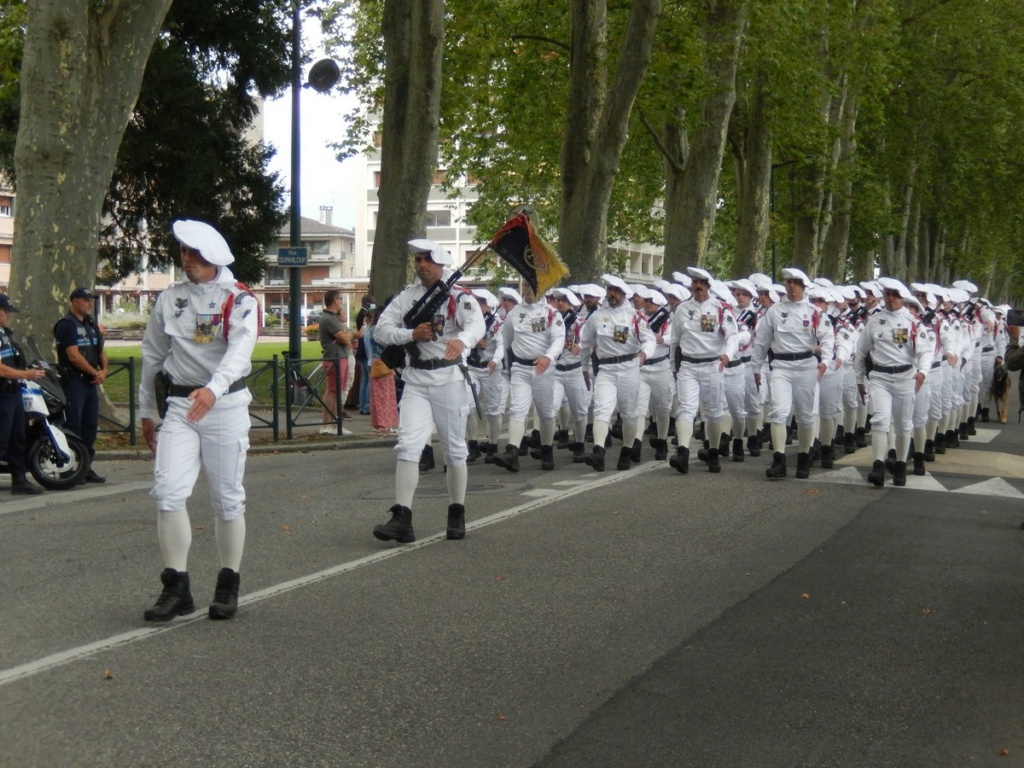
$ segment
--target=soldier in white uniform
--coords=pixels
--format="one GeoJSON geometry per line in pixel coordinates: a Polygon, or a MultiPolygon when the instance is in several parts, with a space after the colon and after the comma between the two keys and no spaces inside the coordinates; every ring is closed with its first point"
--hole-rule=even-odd
{"type": "MultiPolygon", "coordinates": [[[[743,396],[742,420],[740,424],[745,424],[747,433],[747,449],[752,457],[760,457],[760,444],[757,433],[762,423],[762,395],[754,380],[754,373],[751,363],[751,353],[758,312],[753,300],[757,292],[756,286],[749,279],[739,279],[727,283],[737,301],[735,310],[737,318],[737,326],[741,333],[746,330],[747,336],[738,348],[738,367],[742,370],[743,396]]],[[[734,417],[733,461],[742,461],[743,455],[742,426],[736,426],[736,418],[734,417]]]]}
{"type": "Polygon", "coordinates": [[[928,328],[903,306],[904,299],[911,297],[909,289],[895,278],[882,277],[878,281],[883,293],[884,309],[871,316],[858,340],[857,370],[859,391],[864,396],[870,386],[872,407],[872,449],[874,461],[867,479],[878,488],[884,484],[887,437],[891,423],[895,427],[896,459],[892,475],[893,486],[906,485],[906,463],[913,426],[914,398],[926,379],[933,359],[934,338],[930,337],[928,328]]]}
{"type": "Polygon", "coordinates": [[[584,441],[591,395],[583,375],[583,361],[581,356],[580,337],[585,320],[575,310],[582,307],[582,302],[570,289],[556,288],[554,292],[557,298],[565,330],[565,345],[555,362],[554,403],[567,411],[566,420],[563,424],[568,434],[568,421],[571,420],[573,428],[573,441],[569,444],[574,463],[584,463],[584,441]]]}
{"type": "Polygon", "coordinates": [[[227,266],[235,260],[225,239],[209,223],[183,219],[173,223],[173,232],[181,247],[183,277],[157,297],[142,342],[142,371],[139,395],[143,439],[155,454],[153,495],[158,509],[158,535],[164,567],[160,578],[164,588],[155,605],[144,612],[145,621],[164,621],[195,611],[187,565],[193,531],[186,506],[202,465],[206,471],[215,517],[215,535],[221,567],[209,613],[211,619],[230,619],[237,610],[240,565],[245,541],[245,491],[243,482],[250,424],[248,405],[252,398],[245,384],[258,334],[260,311],[255,296],[236,280],[227,266]],[[166,403],[158,439],[155,419],[166,403]]]}
{"type": "Polygon", "coordinates": [[[607,286],[606,298],[607,306],[596,309],[587,319],[581,335],[581,356],[588,361],[592,354],[596,355],[597,370],[593,382],[594,452],[586,457],[586,463],[599,472],[605,469],[605,441],[609,432],[612,413],[617,407],[623,423],[623,445],[617,466],[619,470],[629,469],[632,465],[630,448],[636,435],[637,404],[640,365],[654,354],[655,343],[654,334],[628,302],[629,288],[619,277],[605,274],[603,279],[607,286]]]}
{"type": "Polygon", "coordinates": [[[681,303],[673,314],[670,346],[672,350],[679,349],[681,365],[676,378],[678,401],[675,421],[678,444],[676,455],[670,459],[670,465],[681,473],[688,473],[689,447],[698,406],[705,419],[708,444],[708,467],[710,472],[720,473],[719,448],[722,431],[721,421],[724,409],[723,374],[726,365],[736,356],[739,340],[735,316],[725,304],[710,294],[711,275],[701,268],[689,267],[691,298],[681,303]]]}
{"type": "Polygon", "coordinates": [[[447,539],[462,539],[465,535],[465,497],[468,478],[465,430],[469,407],[466,383],[461,366],[465,351],[473,348],[486,332],[484,320],[478,302],[469,292],[455,286],[429,319],[411,328],[406,328],[403,318],[430,289],[450,276],[451,255],[441,245],[427,239],[414,239],[407,244],[414,259],[418,282],[408,286],[393,299],[377,320],[374,339],[383,345],[402,345],[406,347],[407,364],[403,373],[404,388],[400,409],[398,441],[396,447],[396,503],[390,508],[391,520],[374,527],[373,534],[379,540],[406,543],[415,541],[412,519],[412,504],[419,477],[418,463],[423,445],[430,439],[432,425],[436,425],[447,467],[446,477],[449,495],[447,539]]]}
{"type": "Polygon", "coordinates": [[[825,361],[833,358],[834,336],[830,319],[807,301],[803,293],[812,281],[798,268],[783,269],[786,299],[772,305],[758,322],[752,354],[756,382],[761,383],[760,366],[767,360],[771,373],[770,406],[769,421],[774,448],[773,463],[765,472],[768,479],[782,479],[787,475],[785,450],[786,426],[791,412],[796,415],[798,448],[796,478],[808,478],[810,468],[809,451],[813,441],[815,417],[817,412],[817,384],[827,368],[825,361]]]}
{"type": "Polygon", "coordinates": [[[656,432],[652,440],[656,460],[664,461],[668,454],[668,432],[674,400],[675,389],[672,371],[671,348],[671,313],[666,296],[658,291],[642,287],[641,294],[644,300],[643,317],[655,336],[656,346],[653,355],[641,365],[636,437],[632,446],[632,460],[637,464],[641,459],[642,442],[641,438],[648,408],[653,413],[656,432]]]}
{"type": "Polygon", "coordinates": [[[470,379],[475,387],[478,401],[486,423],[488,439],[485,445],[478,442],[478,416],[476,407],[470,407],[467,428],[468,465],[472,463],[483,453],[492,457],[497,454],[497,444],[507,397],[507,388],[502,385],[508,382],[502,374],[504,347],[501,342],[501,328],[504,318],[497,313],[499,299],[486,288],[477,288],[472,291],[480,306],[485,322],[485,333],[483,338],[475,345],[466,358],[470,379]]]}
{"type": "MultiPolygon", "coordinates": [[[[820,443],[820,460],[822,468],[828,469],[834,466],[833,442],[836,434],[838,422],[843,412],[842,392],[845,375],[842,369],[850,357],[855,337],[845,325],[838,325],[833,321],[834,342],[832,359],[821,358],[827,364],[826,371],[819,381],[818,416],[820,443]]],[[[828,314],[829,303],[835,301],[834,289],[821,286],[814,286],[808,290],[811,302],[823,313],[828,314]]]]}
{"type": "Polygon", "coordinates": [[[564,324],[561,315],[545,301],[540,300],[528,285],[523,290],[523,302],[508,313],[502,327],[502,341],[510,367],[510,396],[508,440],[504,454],[498,453],[494,463],[512,472],[519,472],[519,446],[525,434],[526,420],[532,406],[536,406],[539,421],[541,468],[548,471],[554,468],[553,445],[558,405],[554,400],[554,361],[562,351],[565,340],[564,324]]]}

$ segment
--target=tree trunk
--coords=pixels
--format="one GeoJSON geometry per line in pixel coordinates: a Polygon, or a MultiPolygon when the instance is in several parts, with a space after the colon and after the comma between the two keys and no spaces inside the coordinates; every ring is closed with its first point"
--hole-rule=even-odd
{"type": "Polygon", "coordinates": [[[742,277],[755,272],[763,272],[765,268],[764,260],[769,231],[770,185],[772,158],[772,136],[766,112],[766,98],[763,86],[759,82],[754,96],[752,106],[742,138],[742,149],[738,163],[739,225],[736,254],[732,272],[742,277]]]}
{"type": "Polygon", "coordinates": [[[591,280],[603,272],[607,244],[606,223],[609,200],[627,135],[628,120],[635,98],[649,65],[656,22],[661,10],[661,0],[633,0],[613,85],[607,89],[608,68],[606,0],[570,0],[570,80],[566,130],[561,152],[562,200],[558,250],[576,280],[591,280]]]}
{"type": "MultiPolygon", "coordinates": [[[[371,260],[371,291],[381,297],[387,297],[402,289],[408,281],[410,261],[406,244],[411,239],[424,236],[426,208],[437,160],[444,24],[444,0],[385,0],[382,29],[385,51],[385,95],[382,122],[381,176],[378,194],[380,200],[371,260]]],[[[461,263],[461,254],[452,254],[457,265],[461,263]]]]}
{"type": "Polygon", "coordinates": [[[703,32],[706,49],[705,73],[710,86],[710,92],[703,105],[700,124],[693,134],[688,162],[681,168],[674,164],[668,166],[670,173],[679,177],[666,179],[666,217],[664,274],[691,265],[704,266],[717,208],[719,182],[730,117],[736,100],[736,75],[742,41],[747,21],[747,2],[743,0],[719,0],[710,4],[703,32]]]}
{"type": "Polygon", "coordinates": [[[97,3],[92,0],[34,0],[29,4],[20,82],[20,120],[15,149],[18,206],[12,263],[11,294],[24,311],[18,316],[18,329],[23,338],[34,337],[45,354],[52,347],[52,323],[66,310],[69,294],[77,285],[94,286],[101,213],[120,143],[136,102],[147,60],[172,0],[122,0],[97,3]]]}
{"type": "Polygon", "coordinates": [[[821,256],[820,273],[838,282],[844,281],[847,270],[847,255],[852,214],[853,179],[852,168],[857,148],[856,135],[857,110],[855,98],[851,97],[845,108],[842,134],[839,140],[839,147],[836,168],[846,170],[841,175],[842,181],[832,197],[831,208],[831,222],[824,239],[821,256]]]}

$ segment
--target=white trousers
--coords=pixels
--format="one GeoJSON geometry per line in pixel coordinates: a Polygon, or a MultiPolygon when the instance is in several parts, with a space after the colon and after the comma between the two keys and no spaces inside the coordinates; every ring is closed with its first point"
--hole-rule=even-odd
{"type": "Polygon", "coordinates": [[[667,361],[648,367],[640,367],[637,413],[639,419],[646,416],[650,407],[656,419],[660,417],[666,419],[671,416],[674,397],[674,384],[671,369],[667,361]]]}
{"type": "Polygon", "coordinates": [[[676,378],[678,397],[678,404],[675,418],[690,421],[694,419],[699,408],[703,417],[708,420],[719,420],[723,413],[724,394],[723,373],[718,370],[720,363],[717,359],[711,362],[698,364],[683,362],[676,378]]]}
{"type": "Polygon", "coordinates": [[[799,427],[807,429],[813,427],[814,419],[817,414],[817,362],[812,358],[808,361],[800,361],[793,363],[773,364],[771,371],[770,406],[769,423],[776,424],[787,423],[791,413],[795,415],[799,427]]]}
{"type": "Polygon", "coordinates": [[[246,399],[239,405],[216,404],[199,422],[191,423],[185,418],[192,401],[181,397],[171,397],[168,402],[168,411],[159,432],[154,465],[154,486],[151,492],[160,511],[186,510],[186,503],[192,492],[201,467],[205,469],[214,513],[222,520],[229,521],[244,515],[246,497],[243,483],[246,458],[249,442],[250,418],[246,399]]]}
{"type": "Polygon", "coordinates": [[[912,430],[913,423],[914,393],[915,379],[907,373],[897,374],[886,374],[875,371],[868,377],[868,387],[874,409],[872,413],[871,429],[873,433],[887,433],[893,424],[897,436],[909,436],[912,430]]]}
{"type": "Polygon", "coordinates": [[[432,428],[436,426],[446,463],[450,466],[464,465],[467,457],[467,446],[465,440],[465,429],[470,407],[467,398],[467,389],[464,379],[460,378],[437,384],[405,384],[400,407],[398,440],[395,449],[398,460],[417,463],[424,447],[431,438],[432,428]]]}
{"type": "Polygon", "coordinates": [[[553,364],[542,374],[538,375],[534,366],[513,363],[511,370],[511,394],[509,412],[509,421],[525,422],[532,406],[536,407],[539,420],[545,423],[554,423],[560,402],[556,404],[554,400],[554,379],[555,369],[553,364]]]}
{"type": "Polygon", "coordinates": [[[499,366],[491,373],[485,368],[469,367],[469,372],[472,380],[476,385],[477,395],[481,409],[485,417],[492,417],[503,416],[508,395],[508,380],[502,373],[499,366]]]}
{"type": "Polygon", "coordinates": [[[624,424],[635,422],[638,416],[637,403],[639,387],[639,365],[634,361],[601,366],[594,379],[593,402],[593,415],[594,421],[610,422],[612,414],[617,409],[624,424]]]}
{"type": "Polygon", "coordinates": [[[591,401],[591,391],[587,388],[581,368],[568,371],[556,371],[553,386],[553,400],[557,408],[565,401],[568,405],[573,422],[586,421],[591,401]]]}

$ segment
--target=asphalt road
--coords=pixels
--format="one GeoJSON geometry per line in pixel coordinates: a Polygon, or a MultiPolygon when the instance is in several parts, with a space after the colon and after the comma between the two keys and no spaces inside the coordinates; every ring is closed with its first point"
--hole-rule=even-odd
{"type": "Polygon", "coordinates": [[[421,477],[415,510],[416,545],[378,543],[369,533],[393,501],[393,456],[386,446],[253,455],[248,464],[248,543],[242,570],[243,603],[234,621],[213,623],[204,616],[218,570],[211,514],[201,479],[190,505],[195,533],[190,568],[199,613],[158,627],[142,622],[142,611],[158,595],[160,565],[147,461],[102,462],[109,483],[29,500],[0,495],[0,766],[947,766],[1024,764],[1022,601],[1024,594],[1024,434],[1019,426],[987,424],[975,439],[943,457],[905,489],[872,489],[865,481],[867,450],[803,481],[768,482],[762,477],[767,458],[726,464],[718,477],[695,467],[686,478],[649,460],[629,472],[594,473],[556,450],[557,470],[543,473],[530,458],[516,476],[485,464],[471,468],[466,541],[444,541],[445,481],[438,469],[421,477]]]}

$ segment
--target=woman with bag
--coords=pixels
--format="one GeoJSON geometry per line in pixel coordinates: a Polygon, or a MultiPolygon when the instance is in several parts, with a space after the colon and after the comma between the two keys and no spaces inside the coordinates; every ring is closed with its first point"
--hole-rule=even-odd
{"type": "Polygon", "coordinates": [[[373,338],[373,331],[376,324],[377,310],[371,310],[366,315],[363,332],[363,341],[367,348],[368,358],[371,362],[369,367],[370,389],[369,399],[370,403],[370,417],[371,425],[375,432],[390,434],[396,433],[398,425],[398,414],[395,384],[395,372],[380,359],[382,348],[373,338]]]}

